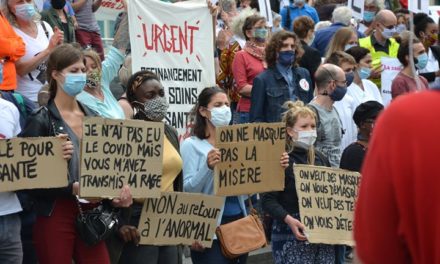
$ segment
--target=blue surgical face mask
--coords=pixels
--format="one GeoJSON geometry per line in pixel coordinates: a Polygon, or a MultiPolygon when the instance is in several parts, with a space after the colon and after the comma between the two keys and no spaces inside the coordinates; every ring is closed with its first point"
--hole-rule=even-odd
{"type": "Polygon", "coordinates": [[[368,23],[372,22],[374,20],[376,13],[372,11],[364,11],[363,18],[364,21],[368,23]]]}
{"type": "Polygon", "coordinates": [[[332,94],[329,95],[329,96],[332,100],[336,102],[337,101],[341,101],[345,95],[347,91],[347,88],[343,86],[336,86],[336,87],[332,94]]]}
{"type": "Polygon", "coordinates": [[[226,105],[224,105],[220,107],[215,107],[210,110],[211,114],[211,117],[210,122],[216,127],[226,126],[230,123],[232,116],[230,108],[226,105]]]}
{"type": "Polygon", "coordinates": [[[399,24],[396,28],[396,32],[400,34],[401,33],[405,31],[406,29],[407,31],[406,25],[402,24],[399,24]]]}
{"type": "Polygon", "coordinates": [[[428,57],[427,53],[424,53],[422,54],[417,57],[417,61],[416,65],[415,65],[418,70],[421,70],[425,68],[428,62],[428,57]]]}
{"type": "Polygon", "coordinates": [[[395,28],[391,29],[385,28],[384,29],[382,32],[382,36],[386,39],[392,38],[396,33],[396,29],[395,28]]]}
{"type": "Polygon", "coordinates": [[[282,65],[287,67],[292,65],[295,60],[295,53],[293,50],[290,50],[286,51],[280,51],[278,57],[278,62],[282,65]]]}
{"type": "Polygon", "coordinates": [[[27,4],[24,4],[16,5],[16,11],[15,15],[19,18],[26,21],[33,20],[31,19],[35,16],[36,12],[35,8],[33,4],[25,3],[27,4]]]}
{"type": "Polygon", "coordinates": [[[68,73],[66,74],[65,75],[65,81],[63,86],[63,90],[69,95],[74,97],[75,96],[82,92],[86,84],[87,79],[87,75],[84,73],[68,73]]]}
{"type": "Polygon", "coordinates": [[[267,29],[263,28],[258,28],[254,30],[254,37],[256,42],[258,42],[262,43],[266,42],[268,31],[267,29]]]}
{"type": "Polygon", "coordinates": [[[358,72],[360,79],[365,79],[369,78],[371,74],[371,70],[370,68],[362,67],[358,70],[358,72]]]}

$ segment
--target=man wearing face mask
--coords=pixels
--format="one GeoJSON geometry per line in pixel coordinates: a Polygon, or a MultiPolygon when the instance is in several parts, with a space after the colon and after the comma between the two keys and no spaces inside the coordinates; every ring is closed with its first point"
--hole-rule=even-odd
{"type": "Polygon", "coordinates": [[[308,16],[313,19],[313,20],[315,24],[319,22],[319,18],[317,12],[315,8],[308,5],[305,0],[290,0],[288,6],[284,6],[281,11],[280,14],[282,18],[282,25],[285,30],[293,31],[293,22],[297,17],[302,16],[308,16]]]}
{"type": "Polygon", "coordinates": [[[383,7],[383,3],[379,0],[365,0],[364,7],[363,18],[359,26],[358,30],[368,36],[373,32],[374,26],[374,19],[376,15],[383,7]]]}
{"type": "Polygon", "coordinates": [[[267,46],[265,56],[268,68],[254,79],[251,97],[250,122],[279,122],[281,119],[281,115],[284,110],[281,106],[286,102],[299,100],[307,103],[313,98],[313,90],[311,86],[311,81],[309,73],[306,69],[296,66],[303,52],[299,38],[294,33],[286,31],[280,31],[273,35],[267,46]]]}
{"type": "Polygon", "coordinates": [[[379,11],[374,22],[375,29],[372,35],[364,38],[359,39],[359,46],[366,48],[369,50],[372,57],[372,62],[373,70],[371,73],[371,79],[380,89],[381,85],[381,57],[387,57],[396,58],[399,47],[399,43],[392,37],[397,33],[396,29],[397,19],[393,12],[384,9],[384,10],[379,11]]]}
{"type": "Polygon", "coordinates": [[[25,53],[25,45],[21,37],[18,36],[8,22],[2,11],[0,11],[0,91],[12,91],[16,89],[17,83],[16,75],[15,62],[22,57],[25,53]]]}
{"type": "Polygon", "coordinates": [[[315,80],[317,92],[317,95],[312,102],[308,105],[317,114],[317,139],[315,145],[316,149],[322,152],[329,160],[332,167],[339,167],[341,152],[342,127],[339,115],[334,106],[334,103],[343,99],[347,91],[347,81],[343,70],[338,66],[330,64],[324,64],[320,66],[315,74],[315,80]]]}

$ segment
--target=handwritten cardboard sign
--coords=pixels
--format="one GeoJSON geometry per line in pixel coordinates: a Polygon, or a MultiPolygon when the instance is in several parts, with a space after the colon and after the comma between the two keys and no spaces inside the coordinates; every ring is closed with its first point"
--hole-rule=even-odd
{"type": "Polygon", "coordinates": [[[394,58],[383,57],[379,60],[381,60],[382,68],[383,70],[381,74],[381,92],[383,100],[384,106],[388,106],[391,102],[392,98],[391,90],[392,83],[395,77],[396,77],[403,67],[399,60],[396,58],[394,58]]]}
{"type": "Polygon", "coordinates": [[[286,132],[284,123],[254,123],[221,127],[216,129],[216,146],[221,152],[221,162],[215,166],[214,187],[215,194],[225,196],[247,194],[280,190],[284,190],[284,171],[280,164],[280,158],[285,149],[286,132]]]}
{"type": "Polygon", "coordinates": [[[84,118],[81,164],[80,197],[119,197],[120,189],[127,183],[130,187],[132,196],[135,198],[160,197],[163,157],[164,124],[160,122],[149,122],[137,120],[118,120],[104,119],[97,117],[84,118]]]}
{"type": "Polygon", "coordinates": [[[353,216],[355,201],[358,194],[358,188],[360,181],[360,173],[333,168],[307,165],[295,165],[294,168],[295,179],[300,211],[301,221],[306,227],[309,242],[313,243],[354,245],[353,234],[353,216]]]}
{"type": "Polygon", "coordinates": [[[44,138],[22,138],[4,139],[0,140],[0,192],[28,189],[47,188],[57,188],[68,186],[67,170],[67,161],[63,158],[62,145],[64,140],[54,137],[48,137],[44,138]]]}
{"type": "Polygon", "coordinates": [[[157,0],[130,0],[128,6],[130,37],[132,52],[132,66],[133,72],[144,70],[151,71],[158,75],[165,90],[166,97],[169,103],[169,109],[165,120],[179,131],[180,135],[184,134],[188,122],[190,112],[197,101],[197,97],[203,88],[215,85],[213,22],[212,16],[209,11],[206,1],[185,1],[173,3],[169,3],[157,0]]]}
{"type": "Polygon", "coordinates": [[[179,244],[190,245],[197,240],[205,247],[211,247],[217,224],[224,201],[224,197],[211,196],[199,194],[172,192],[167,193],[165,191],[160,198],[147,198],[143,207],[138,229],[141,235],[140,244],[157,245],[175,245],[179,244]]]}

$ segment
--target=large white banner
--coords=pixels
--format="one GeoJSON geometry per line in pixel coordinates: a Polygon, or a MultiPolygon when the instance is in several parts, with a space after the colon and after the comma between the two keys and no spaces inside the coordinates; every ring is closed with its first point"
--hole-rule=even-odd
{"type": "Polygon", "coordinates": [[[117,19],[118,14],[124,10],[122,0],[103,0],[99,9],[97,10],[96,15],[96,19],[99,20],[109,20],[113,21],[117,19]]]}
{"type": "Polygon", "coordinates": [[[391,90],[391,88],[392,82],[396,76],[401,70],[402,69],[402,65],[397,58],[382,57],[381,60],[382,69],[383,69],[381,76],[381,90],[384,106],[388,106],[392,99],[391,90]]]}
{"type": "Polygon", "coordinates": [[[429,1],[427,0],[408,0],[408,10],[414,12],[414,13],[418,13],[422,12],[428,14],[429,10],[429,1]]]}
{"type": "Polygon", "coordinates": [[[169,124],[178,129],[180,136],[184,133],[190,111],[197,102],[197,96],[203,88],[215,85],[213,24],[213,20],[205,0],[180,2],[174,4],[162,2],[157,0],[130,0],[128,9],[129,15],[130,38],[132,53],[132,65],[134,73],[140,70],[150,70],[158,75],[165,90],[170,106],[166,119],[169,124]]]}

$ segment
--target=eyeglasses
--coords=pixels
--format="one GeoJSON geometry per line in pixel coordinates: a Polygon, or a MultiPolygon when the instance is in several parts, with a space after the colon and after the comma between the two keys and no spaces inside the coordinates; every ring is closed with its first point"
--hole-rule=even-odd
{"type": "Polygon", "coordinates": [[[384,28],[386,28],[390,30],[395,29],[396,26],[394,25],[384,26],[386,25],[382,24],[384,28]]]}
{"type": "Polygon", "coordinates": [[[339,82],[340,83],[344,83],[345,86],[347,86],[347,84],[348,84],[346,80],[341,81],[336,79],[337,78],[334,78],[331,72],[327,69],[323,67],[323,68],[330,77],[331,79],[331,81],[339,82]]]}

